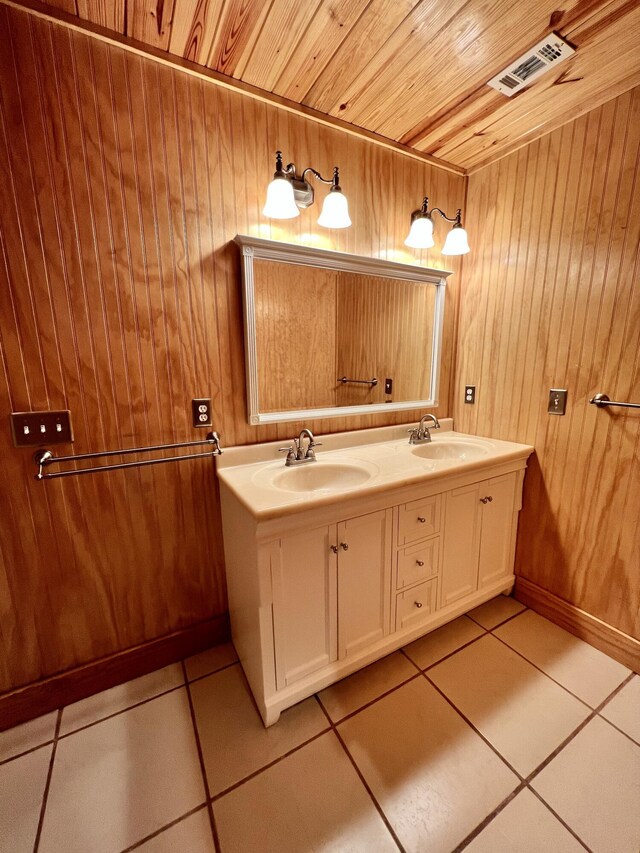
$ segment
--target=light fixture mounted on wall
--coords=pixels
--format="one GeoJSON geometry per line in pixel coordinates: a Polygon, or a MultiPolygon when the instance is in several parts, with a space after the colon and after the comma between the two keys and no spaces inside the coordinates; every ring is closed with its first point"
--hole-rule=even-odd
{"type": "Polygon", "coordinates": [[[461,209],[457,209],[456,217],[450,218],[439,208],[428,209],[428,197],[424,197],[421,209],[414,211],[411,216],[411,225],[409,233],[405,241],[405,245],[418,249],[427,249],[434,246],[433,232],[434,226],[432,215],[437,212],[445,220],[454,224],[447,236],[441,253],[445,255],[460,255],[468,253],[470,249],[466,232],[461,223],[461,209]]]}
{"type": "Polygon", "coordinates": [[[299,208],[307,208],[314,203],[314,188],[305,177],[310,173],[322,183],[331,184],[329,192],[324,201],[318,224],[327,228],[345,228],[352,224],[349,216],[347,199],[342,192],[339,182],[339,168],[334,166],[333,179],[324,179],[319,172],[309,166],[298,175],[294,164],[290,163],[284,168],[281,151],[276,151],[276,169],[272,180],[267,189],[267,197],[263,212],[266,217],[278,219],[289,219],[299,215],[299,208]]]}

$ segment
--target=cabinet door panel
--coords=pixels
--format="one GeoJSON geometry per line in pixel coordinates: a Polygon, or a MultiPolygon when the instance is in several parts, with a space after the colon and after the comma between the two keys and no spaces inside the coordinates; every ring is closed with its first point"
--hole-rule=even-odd
{"type": "Polygon", "coordinates": [[[443,556],[440,604],[445,607],[477,590],[478,578],[478,566],[480,539],[480,497],[480,484],[473,484],[450,491],[446,494],[445,523],[443,542],[443,556]]]}
{"type": "Polygon", "coordinates": [[[335,524],[282,538],[278,548],[273,548],[272,567],[274,633],[276,652],[276,680],[279,689],[330,663],[337,659],[336,591],[337,575],[337,558],[330,548],[335,542],[335,524]]]}
{"type": "Polygon", "coordinates": [[[436,609],[438,578],[433,578],[396,596],[396,631],[412,627],[428,619],[436,609]]]}
{"type": "Polygon", "coordinates": [[[514,517],[514,502],[516,482],[516,472],[490,479],[481,485],[485,492],[481,497],[491,496],[492,500],[482,505],[481,514],[482,518],[479,572],[479,587],[485,586],[513,572],[513,551],[515,527],[517,521],[514,517]]]}
{"type": "Polygon", "coordinates": [[[389,633],[391,584],[391,544],[392,510],[384,510],[342,522],[338,526],[338,618],[339,658],[355,653],[378,640],[389,633]],[[341,546],[347,545],[347,551],[341,546]]]}

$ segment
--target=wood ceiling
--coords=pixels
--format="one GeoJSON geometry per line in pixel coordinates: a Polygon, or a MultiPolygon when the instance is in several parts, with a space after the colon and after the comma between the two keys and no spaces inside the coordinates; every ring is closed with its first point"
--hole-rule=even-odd
{"type": "Polygon", "coordinates": [[[49,6],[138,41],[400,143],[472,172],[640,83],[640,2],[636,0],[568,0],[560,5],[552,0],[400,0],[112,0],[50,0],[49,6]],[[488,87],[485,82],[553,30],[578,49],[575,55],[510,99],[488,87]]]}

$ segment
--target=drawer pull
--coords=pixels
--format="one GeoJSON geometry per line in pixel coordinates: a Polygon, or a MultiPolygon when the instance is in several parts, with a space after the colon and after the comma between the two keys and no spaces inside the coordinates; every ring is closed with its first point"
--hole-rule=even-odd
{"type": "Polygon", "coordinates": [[[424,566],[424,561],[420,560],[416,560],[416,564],[420,567],[424,566]]]}
{"type": "Polygon", "coordinates": [[[331,544],[330,549],[334,554],[337,554],[338,552],[338,546],[334,545],[332,545],[331,544]]]}
{"type": "Polygon", "coordinates": [[[343,549],[341,550],[347,551],[349,547],[347,543],[342,542],[341,541],[340,546],[343,549]]]}
{"type": "Polygon", "coordinates": [[[416,608],[421,609],[423,606],[422,602],[416,601],[415,600],[414,604],[416,608]]]}
{"type": "Polygon", "coordinates": [[[417,521],[422,524],[426,522],[426,518],[424,517],[419,517],[418,516],[417,521]]]}
{"type": "Polygon", "coordinates": [[[493,498],[489,495],[482,498],[479,500],[484,504],[486,504],[492,502],[493,498]]]}

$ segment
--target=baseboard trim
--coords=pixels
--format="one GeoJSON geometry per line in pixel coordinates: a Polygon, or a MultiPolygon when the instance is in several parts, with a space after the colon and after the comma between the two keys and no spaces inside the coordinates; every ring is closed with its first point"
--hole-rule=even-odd
{"type": "Polygon", "coordinates": [[[180,630],[22,687],[4,694],[0,694],[0,731],[24,722],[182,659],[230,639],[229,614],[223,614],[180,630]]]}
{"type": "Polygon", "coordinates": [[[576,636],[609,655],[636,672],[640,673],[640,641],[608,624],[531,582],[521,577],[516,577],[514,597],[519,601],[552,621],[576,636]]]}

